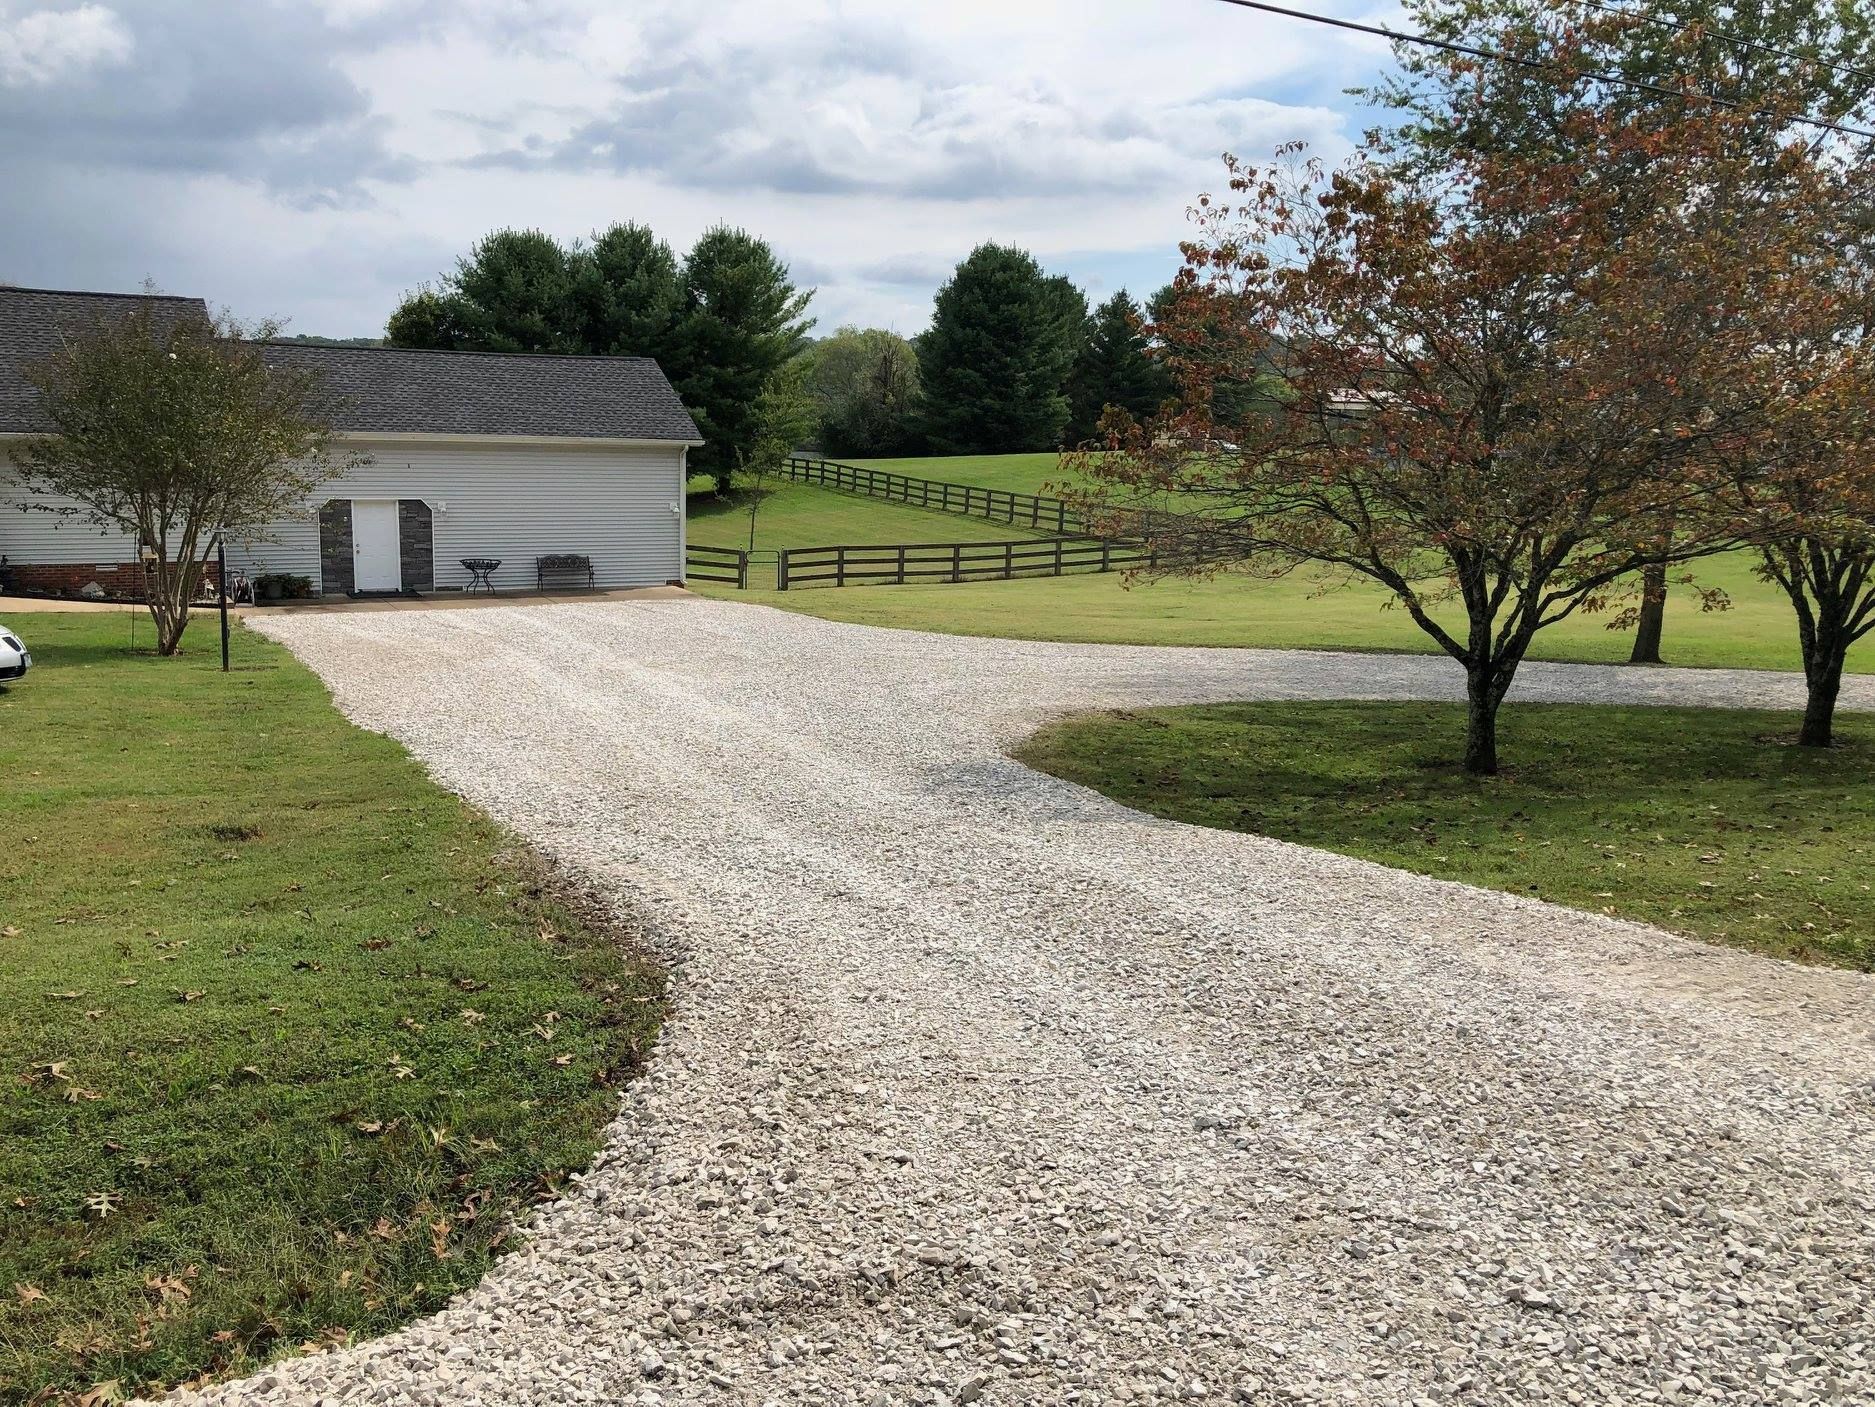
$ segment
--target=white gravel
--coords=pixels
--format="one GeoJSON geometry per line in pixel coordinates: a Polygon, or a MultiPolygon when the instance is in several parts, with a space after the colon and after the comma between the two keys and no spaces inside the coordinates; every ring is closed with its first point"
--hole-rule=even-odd
{"type": "MultiPolygon", "coordinates": [[[[1420,1403],[1867,1402],[1875,1398],[1875,981],[1716,950],[1645,929],[1269,841],[1152,820],[1006,760],[999,749],[1061,708],[1246,697],[1452,695],[1455,668],[1435,659],[1033,644],[876,631],[723,602],[679,602],[260,618],[328,680],[349,715],[404,740],[441,778],[642,913],[676,962],[677,1013],[579,1193],[539,1214],[529,1244],[443,1313],[376,1343],[285,1364],[194,1400],[290,1403],[1034,1404],[1181,1401],[1420,1403]]],[[[1517,696],[1790,705],[1794,682],[1779,676],[1530,666],[1517,696]]],[[[1875,706],[1869,680],[1856,679],[1847,703],[1875,706]]]]}

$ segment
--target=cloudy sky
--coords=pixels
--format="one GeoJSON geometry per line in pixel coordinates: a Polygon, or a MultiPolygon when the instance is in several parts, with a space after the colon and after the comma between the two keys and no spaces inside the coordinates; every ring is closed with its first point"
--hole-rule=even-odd
{"type": "MultiPolygon", "coordinates": [[[[0,283],[132,291],[149,278],[166,291],[201,295],[245,318],[280,317],[304,333],[375,335],[402,293],[444,270],[486,231],[528,225],[569,240],[618,220],[645,221],[680,249],[711,224],[729,221],[768,237],[816,296],[821,331],[852,321],[914,332],[926,324],[932,292],[958,258],[983,239],[1020,243],[1097,296],[1121,284],[1147,292],[1172,274],[1188,202],[1215,182],[1220,152],[1254,156],[1298,137],[1339,156],[1369,119],[1341,90],[1372,77],[1388,60],[1379,41],[1201,0],[305,0],[0,0],[0,283]]],[[[1393,14],[1385,0],[1317,0],[1315,10],[1384,21],[1393,14]]]]}

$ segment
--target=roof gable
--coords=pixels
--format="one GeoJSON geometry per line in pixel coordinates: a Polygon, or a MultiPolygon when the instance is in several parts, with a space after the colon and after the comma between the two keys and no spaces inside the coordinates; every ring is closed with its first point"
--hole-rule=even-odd
{"type": "MultiPolygon", "coordinates": [[[[657,363],[649,358],[422,351],[395,348],[331,346],[294,342],[262,343],[269,363],[320,372],[332,396],[330,412],[337,429],[355,434],[396,433],[701,442],[696,425],[657,363]]],[[[146,306],[158,319],[208,315],[204,300],[153,295],[122,295],[0,287],[0,434],[41,432],[48,428],[24,367],[55,352],[60,339],[146,306]]]]}

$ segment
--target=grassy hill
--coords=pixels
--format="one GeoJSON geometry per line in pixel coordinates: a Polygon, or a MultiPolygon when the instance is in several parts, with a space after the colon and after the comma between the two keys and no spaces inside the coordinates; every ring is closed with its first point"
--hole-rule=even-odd
{"type": "MultiPolygon", "coordinates": [[[[965,635],[1117,643],[1276,647],[1431,652],[1436,648],[1384,591],[1366,584],[1346,586],[1322,573],[1300,573],[1275,581],[1230,576],[1129,583],[1118,574],[987,582],[746,592],[740,596],[829,619],[965,635]]],[[[1664,654],[1672,664],[1793,670],[1801,668],[1794,615],[1782,593],[1755,578],[1749,556],[1737,554],[1693,564],[1699,582],[1724,588],[1733,603],[1728,611],[1709,613],[1683,588],[1670,596],[1664,654]]],[[[984,541],[1028,535],[1004,525],[790,483],[767,500],[758,519],[758,545],[770,547],[889,542],[984,541]]],[[[868,462],[915,476],[1032,492],[1042,489],[1057,462],[1051,453],[868,462]]],[[[1631,647],[1631,633],[1606,629],[1607,616],[1577,616],[1540,634],[1535,658],[1624,663],[1631,647]]],[[[692,541],[739,547],[747,542],[747,513],[692,498],[692,541]]],[[[1850,655],[1850,670],[1875,673],[1875,636],[1850,655]]]]}
{"type": "Polygon", "coordinates": [[[845,461],[867,467],[917,477],[1022,493],[1057,496],[1064,479],[1057,455],[1052,452],[1036,453],[845,461]]]}

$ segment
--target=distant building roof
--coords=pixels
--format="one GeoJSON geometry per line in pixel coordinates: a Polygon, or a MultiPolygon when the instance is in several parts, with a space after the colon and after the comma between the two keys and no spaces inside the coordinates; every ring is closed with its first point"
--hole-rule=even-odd
{"type": "MultiPolygon", "coordinates": [[[[347,432],[636,439],[688,443],[701,441],[695,424],[657,363],[649,358],[429,351],[280,341],[261,344],[270,363],[319,371],[332,392],[334,425],[347,432]]],[[[25,364],[53,353],[60,339],[141,305],[152,308],[157,318],[207,315],[202,299],[70,292],[0,287],[0,433],[36,432],[48,428],[39,410],[37,393],[23,373],[25,364]]]]}

